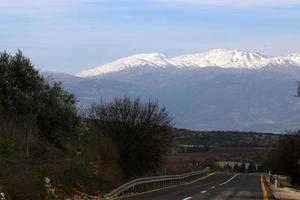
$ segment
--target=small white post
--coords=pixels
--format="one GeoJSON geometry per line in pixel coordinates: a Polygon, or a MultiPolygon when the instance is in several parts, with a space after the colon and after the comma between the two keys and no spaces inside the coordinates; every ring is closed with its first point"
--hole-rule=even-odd
{"type": "Polygon", "coordinates": [[[276,178],[275,181],[275,188],[278,188],[278,182],[276,178]]]}
{"type": "Polygon", "coordinates": [[[4,193],[0,193],[0,200],[5,200],[5,194],[4,193]]]}

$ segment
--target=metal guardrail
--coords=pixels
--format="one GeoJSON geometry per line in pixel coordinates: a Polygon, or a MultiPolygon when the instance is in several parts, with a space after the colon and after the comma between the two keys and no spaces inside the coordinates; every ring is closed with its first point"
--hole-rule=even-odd
{"type": "Polygon", "coordinates": [[[209,173],[209,167],[208,167],[203,170],[189,173],[181,175],[158,176],[153,177],[139,178],[126,183],[118,188],[114,190],[105,196],[106,199],[109,199],[128,194],[149,191],[157,189],[175,185],[180,185],[191,182],[209,173]]]}

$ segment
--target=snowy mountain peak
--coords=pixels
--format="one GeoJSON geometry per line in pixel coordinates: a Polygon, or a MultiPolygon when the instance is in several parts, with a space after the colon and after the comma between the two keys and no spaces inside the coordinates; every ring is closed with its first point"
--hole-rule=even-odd
{"type": "Polygon", "coordinates": [[[287,56],[269,57],[258,53],[254,53],[240,50],[220,49],[214,49],[209,51],[201,53],[190,54],[172,58],[167,58],[162,54],[157,53],[145,54],[138,54],[120,59],[111,63],[91,69],[78,73],[77,76],[82,77],[90,77],[112,72],[116,72],[121,71],[132,68],[144,67],[161,68],[173,67],[174,68],[194,68],[213,67],[230,68],[253,69],[260,69],[270,65],[287,65],[291,64],[300,66],[300,53],[295,53],[287,56]]]}
{"type": "Polygon", "coordinates": [[[218,49],[214,49],[207,52],[181,56],[171,59],[173,63],[180,67],[185,67],[189,66],[196,67],[194,66],[200,67],[217,66],[225,68],[240,68],[257,69],[265,66],[268,61],[268,57],[262,55],[258,53],[251,53],[244,51],[238,50],[218,49]]]}
{"type": "Polygon", "coordinates": [[[291,54],[286,57],[287,59],[292,61],[296,64],[300,66],[300,53],[293,53],[295,54],[291,54]]]}
{"type": "Polygon", "coordinates": [[[98,67],[78,73],[77,76],[82,77],[96,76],[98,75],[107,73],[112,72],[116,72],[124,70],[131,68],[142,67],[156,67],[154,68],[162,67],[164,68],[171,65],[163,54],[156,53],[152,53],[150,54],[138,54],[120,59],[114,62],[98,67]]]}

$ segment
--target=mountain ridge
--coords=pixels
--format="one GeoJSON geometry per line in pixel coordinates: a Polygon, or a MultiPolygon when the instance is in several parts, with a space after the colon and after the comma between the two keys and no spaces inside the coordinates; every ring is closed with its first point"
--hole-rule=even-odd
{"type": "Polygon", "coordinates": [[[300,53],[295,53],[285,56],[278,56],[272,57],[263,55],[259,53],[255,53],[234,49],[236,50],[224,49],[214,49],[209,51],[201,53],[189,54],[172,58],[168,58],[164,55],[159,53],[139,54],[119,59],[113,62],[80,72],[75,75],[81,77],[92,77],[109,73],[122,71],[134,68],[150,67],[151,68],[160,68],[164,69],[169,68],[185,69],[210,67],[231,68],[245,69],[258,70],[266,67],[272,65],[295,65],[300,67],[300,53]]]}
{"type": "Polygon", "coordinates": [[[128,96],[132,98],[140,98],[143,100],[153,99],[158,100],[161,105],[166,107],[174,117],[174,121],[177,127],[198,130],[226,130],[282,133],[287,130],[295,130],[299,128],[300,114],[300,107],[299,98],[295,98],[297,82],[300,76],[300,71],[298,66],[290,65],[285,66],[279,65],[260,70],[238,69],[227,69],[215,67],[201,68],[192,68],[189,70],[182,70],[179,68],[133,68],[113,73],[109,73],[94,77],[82,78],[71,78],[67,75],[62,74],[54,75],[57,81],[61,81],[66,89],[76,95],[79,107],[87,107],[102,100],[109,101],[117,97],[121,97],[128,96]]]}
{"type": "Polygon", "coordinates": [[[103,100],[111,100],[117,97],[128,96],[132,98],[141,98],[142,100],[155,99],[162,105],[166,107],[174,117],[175,127],[206,131],[215,130],[228,130],[283,133],[287,130],[295,130],[300,128],[300,101],[295,96],[300,75],[300,54],[296,53],[285,56],[270,57],[257,53],[251,53],[239,50],[216,49],[203,53],[186,55],[169,59],[162,54],[139,54],[121,59],[87,72],[80,77],[63,74],[53,74],[55,80],[60,81],[67,90],[75,94],[78,100],[78,106],[85,107],[103,100]]]}

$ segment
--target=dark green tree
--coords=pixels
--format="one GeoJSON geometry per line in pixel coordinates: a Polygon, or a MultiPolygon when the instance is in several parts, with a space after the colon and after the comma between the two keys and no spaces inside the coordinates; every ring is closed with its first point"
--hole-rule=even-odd
{"type": "Polygon", "coordinates": [[[15,55],[11,55],[5,52],[0,53],[0,117],[12,119],[20,124],[28,125],[28,124],[37,126],[40,130],[41,134],[50,141],[57,143],[59,139],[69,136],[78,132],[80,125],[80,120],[75,103],[75,97],[63,89],[59,83],[50,83],[42,76],[39,73],[34,67],[30,60],[24,56],[20,50],[15,55]]]}
{"type": "Polygon", "coordinates": [[[17,119],[26,118],[30,116],[35,117],[41,108],[42,107],[41,102],[36,101],[43,96],[45,84],[43,78],[39,74],[33,67],[29,59],[28,59],[23,56],[21,51],[18,51],[15,56],[11,56],[5,52],[0,54],[0,100],[1,108],[3,112],[7,116],[17,119]]]}
{"type": "Polygon", "coordinates": [[[42,98],[44,103],[47,106],[43,106],[40,113],[37,117],[37,122],[39,127],[43,128],[43,132],[48,139],[54,139],[60,137],[60,139],[71,136],[77,136],[78,131],[80,126],[80,119],[77,114],[77,110],[75,106],[75,97],[71,94],[67,92],[63,89],[59,83],[54,83],[51,85],[46,85],[46,91],[45,96],[42,98]]]}

